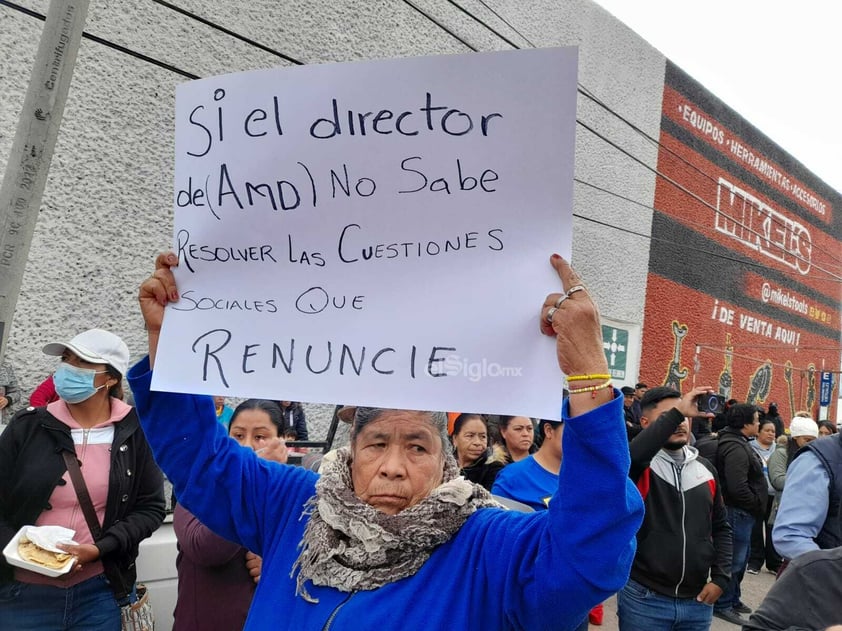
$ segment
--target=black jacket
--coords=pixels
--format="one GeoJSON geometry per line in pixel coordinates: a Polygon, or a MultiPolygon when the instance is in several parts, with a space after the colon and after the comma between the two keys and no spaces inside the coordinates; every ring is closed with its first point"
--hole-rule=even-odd
{"type": "Polygon", "coordinates": [[[709,433],[699,437],[694,445],[698,451],[700,456],[706,459],[716,467],[716,456],[718,448],[718,434],[709,433]]]}
{"type": "Polygon", "coordinates": [[[772,421],[775,426],[776,430],[776,438],[784,434],[784,424],[782,419],[779,414],[767,414],[765,418],[772,421]]]}
{"type": "Polygon", "coordinates": [[[498,474],[506,464],[506,454],[504,450],[498,446],[488,448],[483,456],[474,462],[460,470],[461,475],[469,481],[482,486],[490,492],[498,474]]]}
{"type": "Polygon", "coordinates": [[[763,469],[763,462],[755,450],[749,445],[749,441],[740,430],[728,427],[719,432],[716,464],[723,489],[723,496],[726,506],[738,508],[748,512],[756,517],[763,517],[767,506],[768,488],[768,481],[763,469]]]}
{"type": "Polygon", "coordinates": [[[626,425],[627,437],[629,441],[633,440],[642,430],[639,419],[635,416],[633,405],[629,407],[624,407],[624,418],[626,425]]]}
{"type": "Polygon", "coordinates": [[[803,554],[794,559],[769,590],[762,603],[751,616],[750,620],[742,627],[743,631],[821,631],[841,621],[839,598],[839,587],[842,582],[842,546],[833,549],[812,551],[803,554]]]}
{"type": "Polygon", "coordinates": [[[709,574],[713,582],[724,590],[729,583],[732,552],[732,536],[715,469],[707,460],[698,457],[694,447],[684,446],[686,459],[680,467],[661,449],[684,418],[678,410],[673,409],[666,412],[639,434],[630,444],[631,460],[630,476],[640,491],[645,503],[644,521],[637,535],[638,546],[631,572],[632,579],[660,594],[676,598],[695,598],[707,583],[709,574]]]}
{"type": "MultiPolygon", "coordinates": [[[[102,537],[96,544],[100,551],[100,558],[109,576],[122,584],[111,585],[118,600],[129,593],[136,580],[135,562],[140,541],[150,536],[163,522],[165,511],[162,476],[140,427],[136,413],[133,408],[130,413],[114,426],[109,483],[102,537]]],[[[63,477],[67,470],[62,454],[63,449],[75,453],[70,429],[42,408],[31,407],[18,413],[0,436],[0,548],[4,547],[23,525],[32,525],[46,507],[56,486],[64,483],[63,477]]],[[[0,563],[0,583],[13,581],[13,568],[2,559],[0,563]]]]}
{"type": "Polygon", "coordinates": [[[297,441],[307,441],[309,437],[304,410],[300,403],[296,402],[285,408],[281,404],[278,400],[278,404],[281,409],[284,427],[281,433],[285,433],[288,429],[295,431],[297,441]]]}

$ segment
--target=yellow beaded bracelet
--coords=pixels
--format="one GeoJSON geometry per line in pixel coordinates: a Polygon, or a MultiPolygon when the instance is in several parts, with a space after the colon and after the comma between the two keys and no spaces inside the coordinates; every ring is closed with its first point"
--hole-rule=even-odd
{"type": "Polygon", "coordinates": [[[604,380],[611,379],[611,375],[607,374],[587,374],[585,375],[578,375],[568,376],[567,379],[568,382],[583,381],[600,379],[604,380]]]}
{"type": "Polygon", "coordinates": [[[593,399],[594,397],[595,399],[597,391],[610,388],[613,386],[612,381],[609,379],[603,383],[598,385],[569,390],[570,395],[578,394],[591,393],[593,399]]]}

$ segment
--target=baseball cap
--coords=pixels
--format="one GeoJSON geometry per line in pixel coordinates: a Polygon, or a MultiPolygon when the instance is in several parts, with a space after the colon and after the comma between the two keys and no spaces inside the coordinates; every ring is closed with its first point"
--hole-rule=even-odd
{"type": "Polygon", "coordinates": [[[818,438],[818,427],[815,421],[809,418],[797,417],[794,417],[791,422],[789,428],[791,437],[806,436],[811,436],[814,438],[818,438]]]}
{"type": "Polygon", "coordinates": [[[635,393],[635,389],[629,386],[623,386],[621,389],[622,394],[625,395],[632,395],[635,393]]]}
{"type": "Polygon", "coordinates": [[[51,343],[44,346],[43,351],[46,355],[60,356],[68,349],[84,361],[91,363],[108,365],[115,369],[121,376],[125,375],[129,367],[130,354],[127,346],[120,337],[108,331],[100,329],[91,329],[75,336],[69,343],[51,343]]]}

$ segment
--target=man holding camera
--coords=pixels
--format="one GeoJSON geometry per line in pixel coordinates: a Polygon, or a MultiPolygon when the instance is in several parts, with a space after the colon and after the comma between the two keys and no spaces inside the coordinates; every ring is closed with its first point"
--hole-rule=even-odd
{"type": "Polygon", "coordinates": [[[708,631],[712,622],[713,606],[729,582],[732,547],[731,533],[715,467],[688,444],[690,433],[688,417],[714,415],[699,409],[709,409],[708,398],[712,388],[696,387],[683,397],[677,390],[662,386],[649,389],[641,399],[641,432],[630,444],[631,460],[630,477],[636,484],[645,502],[645,517],[637,536],[638,547],[628,583],[618,594],[619,627],[621,631],[638,631],[642,629],[680,629],[688,631],[708,631]]]}

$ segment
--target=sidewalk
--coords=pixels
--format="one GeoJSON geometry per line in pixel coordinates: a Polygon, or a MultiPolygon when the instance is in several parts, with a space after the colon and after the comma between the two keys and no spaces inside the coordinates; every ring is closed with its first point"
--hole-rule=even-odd
{"type": "MultiPolygon", "coordinates": [[[[744,603],[753,609],[757,608],[775,581],[775,577],[764,569],[759,575],[746,574],[742,584],[742,599],[744,603]]],[[[590,625],[590,630],[618,631],[618,623],[616,615],[616,597],[605,602],[605,612],[603,626],[590,625]]],[[[739,627],[714,617],[711,631],[738,631],[739,627]]]]}

